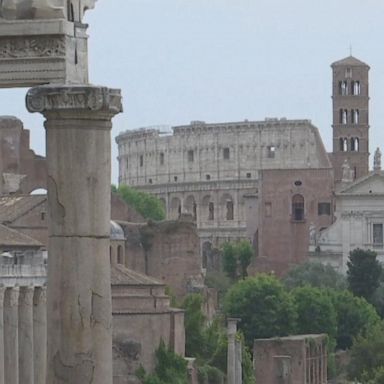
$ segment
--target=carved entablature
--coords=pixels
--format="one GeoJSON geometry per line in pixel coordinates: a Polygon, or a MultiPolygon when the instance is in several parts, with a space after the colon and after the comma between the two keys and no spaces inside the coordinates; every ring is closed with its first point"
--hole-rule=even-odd
{"type": "Polygon", "coordinates": [[[58,38],[46,37],[42,37],[38,38],[26,36],[27,37],[11,37],[0,40],[0,59],[7,59],[11,58],[18,59],[47,58],[65,58],[66,52],[65,38],[63,37],[58,38]]]}
{"type": "Polygon", "coordinates": [[[345,220],[347,219],[351,219],[360,220],[364,218],[364,212],[358,211],[350,211],[348,212],[344,212],[341,214],[341,218],[345,220]]]}
{"type": "Polygon", "coordinates": [[[94,8],[96,0],[0,0],[0,88],[29,87],[45,84],[88,84],[88,66],[87,25],[82,23],[85,10],[94,8]]]}
{"type": "Polygon", "coordinates": [[[33,88],[27,93],[26,100],[26,105],[29,112],[39,112],[46,116],[51,115],[59,115],[63,118],[68,113],[69,117],[73,118],[74,114],[84,115],[85,114],[91,119],[100,119],[100,115],[105,115],[106,119],[109,119],[122,111],[122,102],[120,90],[94,86],[63,86],[57,87],[53,85],[47,85],[33,88]]]}

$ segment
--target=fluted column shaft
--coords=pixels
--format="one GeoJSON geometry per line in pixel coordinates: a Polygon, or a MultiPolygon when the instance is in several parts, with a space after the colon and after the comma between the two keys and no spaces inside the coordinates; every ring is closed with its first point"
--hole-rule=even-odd
{"type": "Polygon", "coordinates": [[[18,323],[19,369],[19,382],[23,384],[34,384],[33,355],[34,357],[33,341],[33,301],[34,287],[21,287],[19,293],[18,323]]]}
{"type": "Polygon", "coordinates": [[[29,111],[42,113],[45,117],[48,175],[49,226],[49,252],[47,302],[48,340],[47,384],[112,384],[112,323],[109,252],[110,234],[110,221],[111,141],[110,134],[112,117],[122,110],[120,91],[91,86],[58,86],[53,85],[33,88],[27,93],[27,107],[29,111]]]}
{"type": "Polygon", "coordinates": [[[5,289],[4,310],[4,368],[5,384],[19,384],[19,372],[18,349],[18,309],[19,287],[14,287],[5,289]]]}
{"type": "Polygon", "coordinates": [[[34,384],[46,384],[47,340],[47,323],[46,319],[47,315],[46,308],[46,287],[36,287],[34,292],[33,303],[33,338],[34,352],[33,356],[34,372],[34,384]]]}

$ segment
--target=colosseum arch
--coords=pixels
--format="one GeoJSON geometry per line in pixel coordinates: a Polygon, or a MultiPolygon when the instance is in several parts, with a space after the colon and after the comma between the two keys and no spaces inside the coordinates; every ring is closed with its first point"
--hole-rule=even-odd
{"type": "Polygon", "coordinates": [[[220,209],[222,213],[222,219],[229,221],[234,220],[234,201],[232,197],[229,193],[224,193],[226,194],[223,194],[220,200],[220,209]]]}
{"type": "Polygon", "coordinates": [[[188,195],[184,202],[184,209],[186,213],[191,214],[194,220],[198,219],[197,218],[197,206],[195,198],[193,195],[188,195]]]}
{"type": "Polygon", "coordinates": [[[169,212],[169,219],[173,220],[177,220],[180,217],[181,213],[181,202],[180,198],[176,197],[173,197],[171,201],[169,212]]]}
{"type": "Polygon", "coordinates": [[[201,221],[213,221],[215,218],[215,205],[213,200],[211,196],[207,195],[202,199],[202,203],[201,208],[202,209],[201,216],[204,219],[201,221]]]}

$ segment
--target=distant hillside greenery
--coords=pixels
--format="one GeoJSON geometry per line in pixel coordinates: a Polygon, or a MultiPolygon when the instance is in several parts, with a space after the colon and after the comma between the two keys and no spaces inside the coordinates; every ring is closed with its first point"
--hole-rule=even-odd
{"type": "Polygon", "coordinates": [[[145,218],[157,221],[164,220],[166,216],[164,207],[160,200],[151,194],[139,191],[131,187],[124,185],[117,187],[112,184],[112,191],[118,194],[125,202],[131,206],[145,218]]]}

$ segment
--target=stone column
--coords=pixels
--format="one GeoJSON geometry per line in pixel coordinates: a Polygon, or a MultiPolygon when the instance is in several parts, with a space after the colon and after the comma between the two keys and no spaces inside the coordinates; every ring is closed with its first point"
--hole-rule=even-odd
{"type": "Polygon", "coordinates": [[[112,384],[112,323],[109,252],[110,230],[111,141],[110,134],[112,117],[122,110],[120,91],[88,85],[46,85],[29,90],[26,100],[28,111],[42,113],[45,117],[48,175],[49,226],[49,251],[47,301],[48,354],[47,363],[47,384],[112,384]]]}
{"type": "Polygon", "coordinates": [[[18,307],[19,287],[14,287],[5,289],[4,310],[4,375],[6,384],[19,384],[19,375],[18,352],[18,307]]]}
{"type": "Polygon", "coordinates": [[[240,319],[232,318],[228,318],[227,323],[228,348],[227,357],[227,384],[236,384],[236,343],[237,323],[240,319]]]}
{"type": "Polygon", "coordinates": [[[47,340],[47,323],[46,318],[47,314],[46,309],[46,287],[36,287],[35,290],[33,300],[33,335],[34,353],[33,357],[34,369],[34,384],[46,384],[46,380],[47,340]]]}
{"type": "Polygon", "coordinates": [[[19,293],[18,323],[18,339],[19,361],[19,382],[23,384],[33,384],[34,375],[33,366],[33,358],[34,354],[33,345],[33,299],[34,287],[21,287],[19,293]]]}
{"type": "Polygon", "coordinates": [[[3,315],[4,299],[5,287],[1,286],[0,287],[0,384],[5,384],[4,373],[4,326],[3,315]]]}

